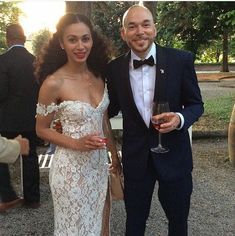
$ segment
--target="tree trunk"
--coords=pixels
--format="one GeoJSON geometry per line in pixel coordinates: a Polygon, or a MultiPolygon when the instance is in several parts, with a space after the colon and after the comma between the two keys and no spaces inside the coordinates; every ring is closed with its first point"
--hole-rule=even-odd
{"type": "Polygon", "coordinates": [[[66,12],[69,13],[76,13],[86,15],[89,19],[91,16],[91,6],[92,2],[86,1],[66,1],[66,12]]]}
{"type": "Polygon", "coordinates": [[[222,65],[221,72],[229,72],[228,63],[228,30],[226,29],[224,29],[223,34],[223,52],[222,65]]]}
{"type": "Polygon", "coordinates": [[[216,57],[215,55],[216,59],[216,63],[219,63],[219,58],[221,53],[219,49],[217,47],[216,52],[216,57]]]}

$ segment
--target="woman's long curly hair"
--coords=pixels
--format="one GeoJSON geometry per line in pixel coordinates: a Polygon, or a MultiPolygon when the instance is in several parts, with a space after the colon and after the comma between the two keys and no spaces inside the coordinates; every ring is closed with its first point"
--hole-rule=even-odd
{"type": "Polygon", "coordinates": [[[95,76],[101,76],[104,80],[105,69],[107,64],[110,59],[111,55],[111,50],[108,42],[106,38],[97,33],[94,29],[92,24],[89,19],[85,16],[80,14],[76,14],[68,13],[61,18],[56,27],[57,31],[53,35],[48,44],[43,48],[41,52],[37,57],[35,63],[35,73],[36,77],[40,84],[45,80],[47,76],[52,74],[67,62],[67,56],[66,51],[62,49],[60,45],[60,41],[62,41],[63,35],[66,27],[72,24],[81,22],[85,24],[90,30],[93,42],[93,45],[90,54],[87,59],[87,63],[89,70],[93,72],[95,76]]]}

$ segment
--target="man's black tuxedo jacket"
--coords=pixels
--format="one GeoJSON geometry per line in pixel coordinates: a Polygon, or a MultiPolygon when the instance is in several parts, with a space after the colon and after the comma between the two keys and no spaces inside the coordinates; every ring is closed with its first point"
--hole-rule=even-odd
{"type": "Polygon", "coordinates": [[[130,53],[121,56],[109,63],[107,71],[107,82],[110,101],[109,110],[109,117],[117,115],[121,110],[123,119],[123,137],[122,156],[123,168],[125,177],[136,179],[141,178],[145,173],[149,157],[152,156],[157,174],[159,178],[164,181],[173,181],[191,173],[193,165],[192,162],[192,154],[188,129],[203,113],[203,105],[194,67],[194,61],[191,53],[175,49],[162,47],[157,44],[157,57],[155,91],[155,101],[157,98],[157,89],[162,94],[164,89],[157,88],[160,75],[159,70],[164,71],[164,80],[166,90],[164,95],[168,101],[172,112],[180,112],[184,117],[184,127],[180,130],[175,130],[169,133],[162,135],[162,141],[170,150],[168,153],[160,154],[151,153],[150,148],[156,146],[158,142],[158,137],[157,132],[150,123],[149,129],[145,124],[135,104],[130,83],[129,73],[130,53]],[[161,63],[160,67],[157,63],[161,63]]]}
{"type": "Polygon", "coordinates": [[[35,130],[35,120],[36,104],[38,95],[38,91],[39,87],[33,74],[33,66],[34,56],[27,51],[24,47],[15,46],[0,56],[0,131],[9,132],[27,131],[31,131],[35,130]]]}

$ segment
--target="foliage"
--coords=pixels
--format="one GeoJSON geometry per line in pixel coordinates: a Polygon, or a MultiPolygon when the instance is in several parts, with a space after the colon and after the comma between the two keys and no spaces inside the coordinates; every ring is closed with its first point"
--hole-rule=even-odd
{"type": "Polygon", "coordinates": [[[221,18],[225,20],[227,26],[228,25],[235,26],[235,10],[232,10],[224,14],[221,14],[221,18]]]}
{"type": "Polygon", "coordinates": [[[231,36],[231,38],[229,46],[230,55],[234,58],[235,58],[235,35],[231,36]]]}
{"type": "Polygon", "coordinates": [[[129,6],[133,5],[133,2],[123,1],[113,1],[101,2],[101,3],[98,1],[94,3],[92,10],[92,20],[96,25],[97,28],[109,39],[112,44],[113,48],[115,48],[115,50],[114,54],[118,55],[126,51],[127,50],[127,46],[126,45],[123,41],[120,36],[120,32],[122,17],[124,13],[129,7],[129,6]]]}
{"type": "Polygon", "coordinates": [[[17,7],[17,3],[16,1],[12,1],[8,2],[0,1],[0,53],[4,52],[7,48],[7,46],[5,40],[5,36],[6,26],[11,23],[18,23],[18,20],[21,13],[22,15],[22,11],[17,7]]]}
{"type": "Polygon", "coordinates": [[[196,55],[203,44],[206,48],[213,41],[222,41],[221,36],[226,29],[229,32],[231,37],[234,35],[234,26],[233,28],[234,20],[234,5],[229,2],[207,2],[203,1],[197,2],[160,2],[157,6],[158,37],[165,45],[171,46],[180,45],[185,49],[191,51],[196,55]]]}
{"type": "Polygon", "coordinates": [[[43,47],[46,43],[48,43],[49,40],[51,36],[51,32],[47,29],[43,29],[38,32],[38,33],[33,36],[32,43],[32,48],[34,55],[39,55],[40,52],[43,47]]]}
{"type": "Polygon", "coordinates": [[[222,45],[220,41],[212,41],[209,46],[201,45],[198,51],[200,56],[196,62],[204,63],[208,62],[213,63],[219,63],[221,54],[222,52],[222,45]]]}
{"type": "MultiPolygon", "coordinates": [[[[222,58],[222,40],[211,40],[211,41],[204,45],[200,45],[199,49],[198,50],[198,56],[196,62],[199,63],[199,62],[202,63],[208,62],[213,63],[217,63],[221,62],[222,58]]],[[[235,35],[231,35],[229,39],[229,46],[228,44],[229,51],[230,53],[229,52],[228,62],[230,63],[234,62],[235,54],[235,35]]]]}

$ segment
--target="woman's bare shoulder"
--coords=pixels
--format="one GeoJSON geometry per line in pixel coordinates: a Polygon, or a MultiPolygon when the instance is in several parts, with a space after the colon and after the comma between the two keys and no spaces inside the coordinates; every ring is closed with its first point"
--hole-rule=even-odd
{"type": "Polygon", "coordinates": [[[48,76],[43,83],[42,86],[47,88],[48,89],[58,89],[62,86],[62,82],[63,80],[58,74],[54,73],[54,74],[48,76]]]}
{"type": "Polygon", "coordinates": [[[55,73],[53,74],[48,76],[44,81],[40,89],[39,96],[39,100],[43,102],[46,104],[52,102],[57,102],[60,98],[60,92],[62,87],[63,81],[64,80],[55,73]]]}

